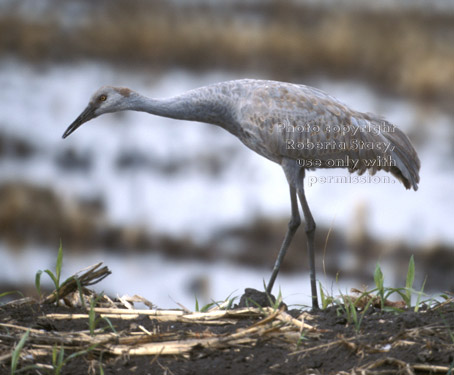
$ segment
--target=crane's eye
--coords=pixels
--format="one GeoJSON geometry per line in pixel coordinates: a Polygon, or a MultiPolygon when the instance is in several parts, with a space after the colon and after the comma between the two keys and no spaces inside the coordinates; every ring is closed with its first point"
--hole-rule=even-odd
{"type": "Polygon", "coordinates": [[[103,94],[99,96],[98,100],[101,101],[106,101],[107,97],[107,96],[103,94]]]}

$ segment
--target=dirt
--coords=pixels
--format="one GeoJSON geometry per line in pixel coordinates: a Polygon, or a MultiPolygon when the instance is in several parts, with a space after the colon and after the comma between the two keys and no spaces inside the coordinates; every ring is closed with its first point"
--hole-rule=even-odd
{"type": "MultiPolygon", "coordinates": [[[[108,333],[113,337],[112,331],[104,319],[99,319],[97,328],[106,328],[90,338],[88,332],[88,318],[77,319],[74,314],[87,314],[86,310],[79,307],[70,307],[42,304],[32,300],[27,300],[0,306],[0,374],[11,374],[11,353],[28,327],[32,329],[23,349],[17,368],[39,363],[49,365],[48,369],[31,369],[21,374],[55,374],[52,364],[52,348],[58,352],[63,344],[65,361],[61,374],[218,374],[430,374],[452,374],[454,366],[454,300],[429,307],[423,305],[418,313],[411,309],[396,311],[383,311],[379,308],[369,307],[365,313],[358,310],[357,316],[363,319],[357,324],[346,312],[344,306],[338,305],[317,311],[285,310],[285,304],[278,308],[251,309],[251,313],[234,314],[244,308],[237,306],[227,312],[217,311],[227,317],[202,322],[198,320],[194,322],[182,317],[174,321],[165,321],[158,317],[141,315],[132,319],[109,318],[117,334],[110,344],[101,344],[82,355],[68,359],[71,354],[90,346],[76,341],[75,334],[93,340],[99,335],[108,333]],[[194,342],[185,353],[171,354],[136,355],[128,350],[117,356],[108,351],[137,330],[143,335],[128,344],[131,349],[143,343],[158,342],[169,344],[194,342]],[[294,327],[302,323],[308,324],[301,331],[294,327]],[[66,318],[56,318],[55,313],[66,314],[66,318]],[[55,345],[57,336],[62,344],[55,345]]],[[[207,317],[210,313],[198,314],[207,317]]]]}

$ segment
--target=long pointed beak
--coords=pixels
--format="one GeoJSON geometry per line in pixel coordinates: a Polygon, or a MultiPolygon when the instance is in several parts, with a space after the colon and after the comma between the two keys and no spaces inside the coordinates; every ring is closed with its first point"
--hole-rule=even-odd
{"type": "Polygon", "coordinates": [[[95,108],[89,105],[76,119],[71,125],[67,128],[62,137],[63,139],[67,137],[72,133],[79,127],[86,122],[96,117],[94,113],[95,109],[95,108]]]}

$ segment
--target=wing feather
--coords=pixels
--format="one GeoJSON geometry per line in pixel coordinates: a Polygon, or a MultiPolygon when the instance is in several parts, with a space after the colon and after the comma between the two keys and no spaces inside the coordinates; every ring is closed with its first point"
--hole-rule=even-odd
{"type": "Polygon", "coordinates": [[[379,170],[390,172],[408,188],[418,189],[420,161],[413,146],[406,135],[395,126],[375,115],[358,112],[353,110],[333,97],[317,89],[306,86],[269,81],[263,81],[264,83],[253,88],[243,100],[239,113],[240,133],[236,135],[250,148],[269,159],[279,163],[284,159],[296,159],[309,168],[332,168],[341,167],[348,168],[350,172],[364,173],[367,169],[372,176],[379,170]]]}

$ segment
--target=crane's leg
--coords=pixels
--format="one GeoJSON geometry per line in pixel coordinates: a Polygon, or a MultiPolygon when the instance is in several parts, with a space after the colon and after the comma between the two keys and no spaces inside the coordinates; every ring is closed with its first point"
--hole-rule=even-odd
{"type": "Polygon", "coordinates": [[[316,224],[310,211],[305,195],[303,182],[301,181],[300,187],[298,190],[298,196],[300,200],[302,207],[306,225],[305,229],[307,238],[308,251],[309,255],[310,271],[311,291],[312,297],[312,305],[313,309],[319,309],[317,295],[316,279],[315,262],[315,248],[314,244],[316,224]]]}
{"type": "Polygon", "coordinates": [[[288,229],[274,265],[271,277],[266,288],[266,293],[270,294],[281,265],[286,253],[295,233],[301,222],[298,208],[298,204],[296,190],[294,187],[290,186],[291,210],[291,218],[288,224],[288,229]]]}

